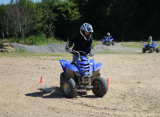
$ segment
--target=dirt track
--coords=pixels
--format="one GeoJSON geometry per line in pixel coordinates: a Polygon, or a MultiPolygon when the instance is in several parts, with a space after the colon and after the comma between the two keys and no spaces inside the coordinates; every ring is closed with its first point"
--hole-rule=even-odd
{"type": "MultiPolygon", "coordinates": [[[[0,55],[0,117],[54,117],[58,117],[83,116],[90,117],[88,116],[105,117],[140,117],[138,116],[147,117],[160,117],[160,61],[160,54],[154,53],[150,54],[146,53],[147,54],[133,54],[135,55],[127,54],[108,54],[110,55],[95,54],[94,58],[96,63],[101,62],[103,63],[102,69],[100,71],[102,77],[110,79],[111,88],[110,86],[108,92],[103,98],[98,98],[90,91],[87,92],[83,91],[79,91],[77,98],[72,99],[68,99],[64,97],[61,93],[59,89],[59,76],[62,71],[60,64],[57,57],[55,61],[53,61],[53,57],[47,57],[42,56],[32,57],[6,57],[1,54],[0,55]],[[43,92],[37,89],[40,88],[44,88],[48,88],[48,92],[53,92],[51,93],[43,92]],[[41,75],[44,80],[44,85],[39,84],[41,75]]],[[[70,60],[72,59],[68,58],[70,60]]]]}

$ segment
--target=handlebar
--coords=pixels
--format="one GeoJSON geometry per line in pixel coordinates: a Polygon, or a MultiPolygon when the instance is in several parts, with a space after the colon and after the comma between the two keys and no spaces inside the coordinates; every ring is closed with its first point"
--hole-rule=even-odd
{"type": "MultiPolygon", "coordinates": [[[[68,52],[72,53],[73,54],[77,53],[79,57],[80,59],[81,57],[80,53],[85,53],[82,51],[76,51],[71,48],[69,48],[68,52]]],[[[90,56],[92,55],[88,54],[87,54],[87,59],[89,55],[90,56]]]]}

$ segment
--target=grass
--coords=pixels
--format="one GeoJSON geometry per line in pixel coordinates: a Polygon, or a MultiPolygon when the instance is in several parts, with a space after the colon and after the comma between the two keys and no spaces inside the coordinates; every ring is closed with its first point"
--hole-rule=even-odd
{"type": "Polygon", "coordinates": [[[98,54],[116,54],[129,55],[134,55],[132,54],[136,55],[134,54],[138,55],[142,55],[144,53],[138,52],[114,52],[110,50],[106,50],[103,52],[95,53],[98,54]]]}
{"type": "Polygon", "coordinates": [[[62,57],[69,57],[72,55],[68,53],[66,54],[52,53],[33,53],[23,52],[15,51],[17,52],[9,53],[0,53],[0,57],[4,56],[9,57],[41,57],[39,56],[43,57],[44,56],[57,57],[61,58],[62,57]]]}
{"type": "MultiPolygon", "coordinates": [[[[143,48],[143,45],[141,44],[147,44],[147,41],[142,41],[138,42],[120,42],[123,46],[130,47],[139,48],[143,48]]],[[[160,41],[154,41],[155,43],[156,44],[160,45],[160,41]]]]}

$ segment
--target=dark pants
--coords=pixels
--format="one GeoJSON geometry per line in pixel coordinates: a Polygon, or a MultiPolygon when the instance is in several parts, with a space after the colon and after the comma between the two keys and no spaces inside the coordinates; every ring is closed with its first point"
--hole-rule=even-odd
{"type": "Polygon", "coordinates": [[[148,44],[148,50],[150,50],[150,44],[148,44]]]}

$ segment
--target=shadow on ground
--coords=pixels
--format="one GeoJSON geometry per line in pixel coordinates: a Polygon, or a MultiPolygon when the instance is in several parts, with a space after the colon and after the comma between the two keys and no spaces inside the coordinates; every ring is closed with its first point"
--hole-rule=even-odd
{"type": "MultiPolygon", "coordinates": [[[[39,91],[40,89],[40,92],[36,92],[25,94],[25,96],[35,97],[50,98],[66,98],[63,94],[61,89],[59,88],[61,87],[47,87],[45,86],[38,89],[39,91]]],[[[99,98],[94,95],[87,95],[87,92],[85,91],[77,91],[77,97],[80,98],[82,97],[83,99],[83,97],[88,98],[99,98]]]]}

